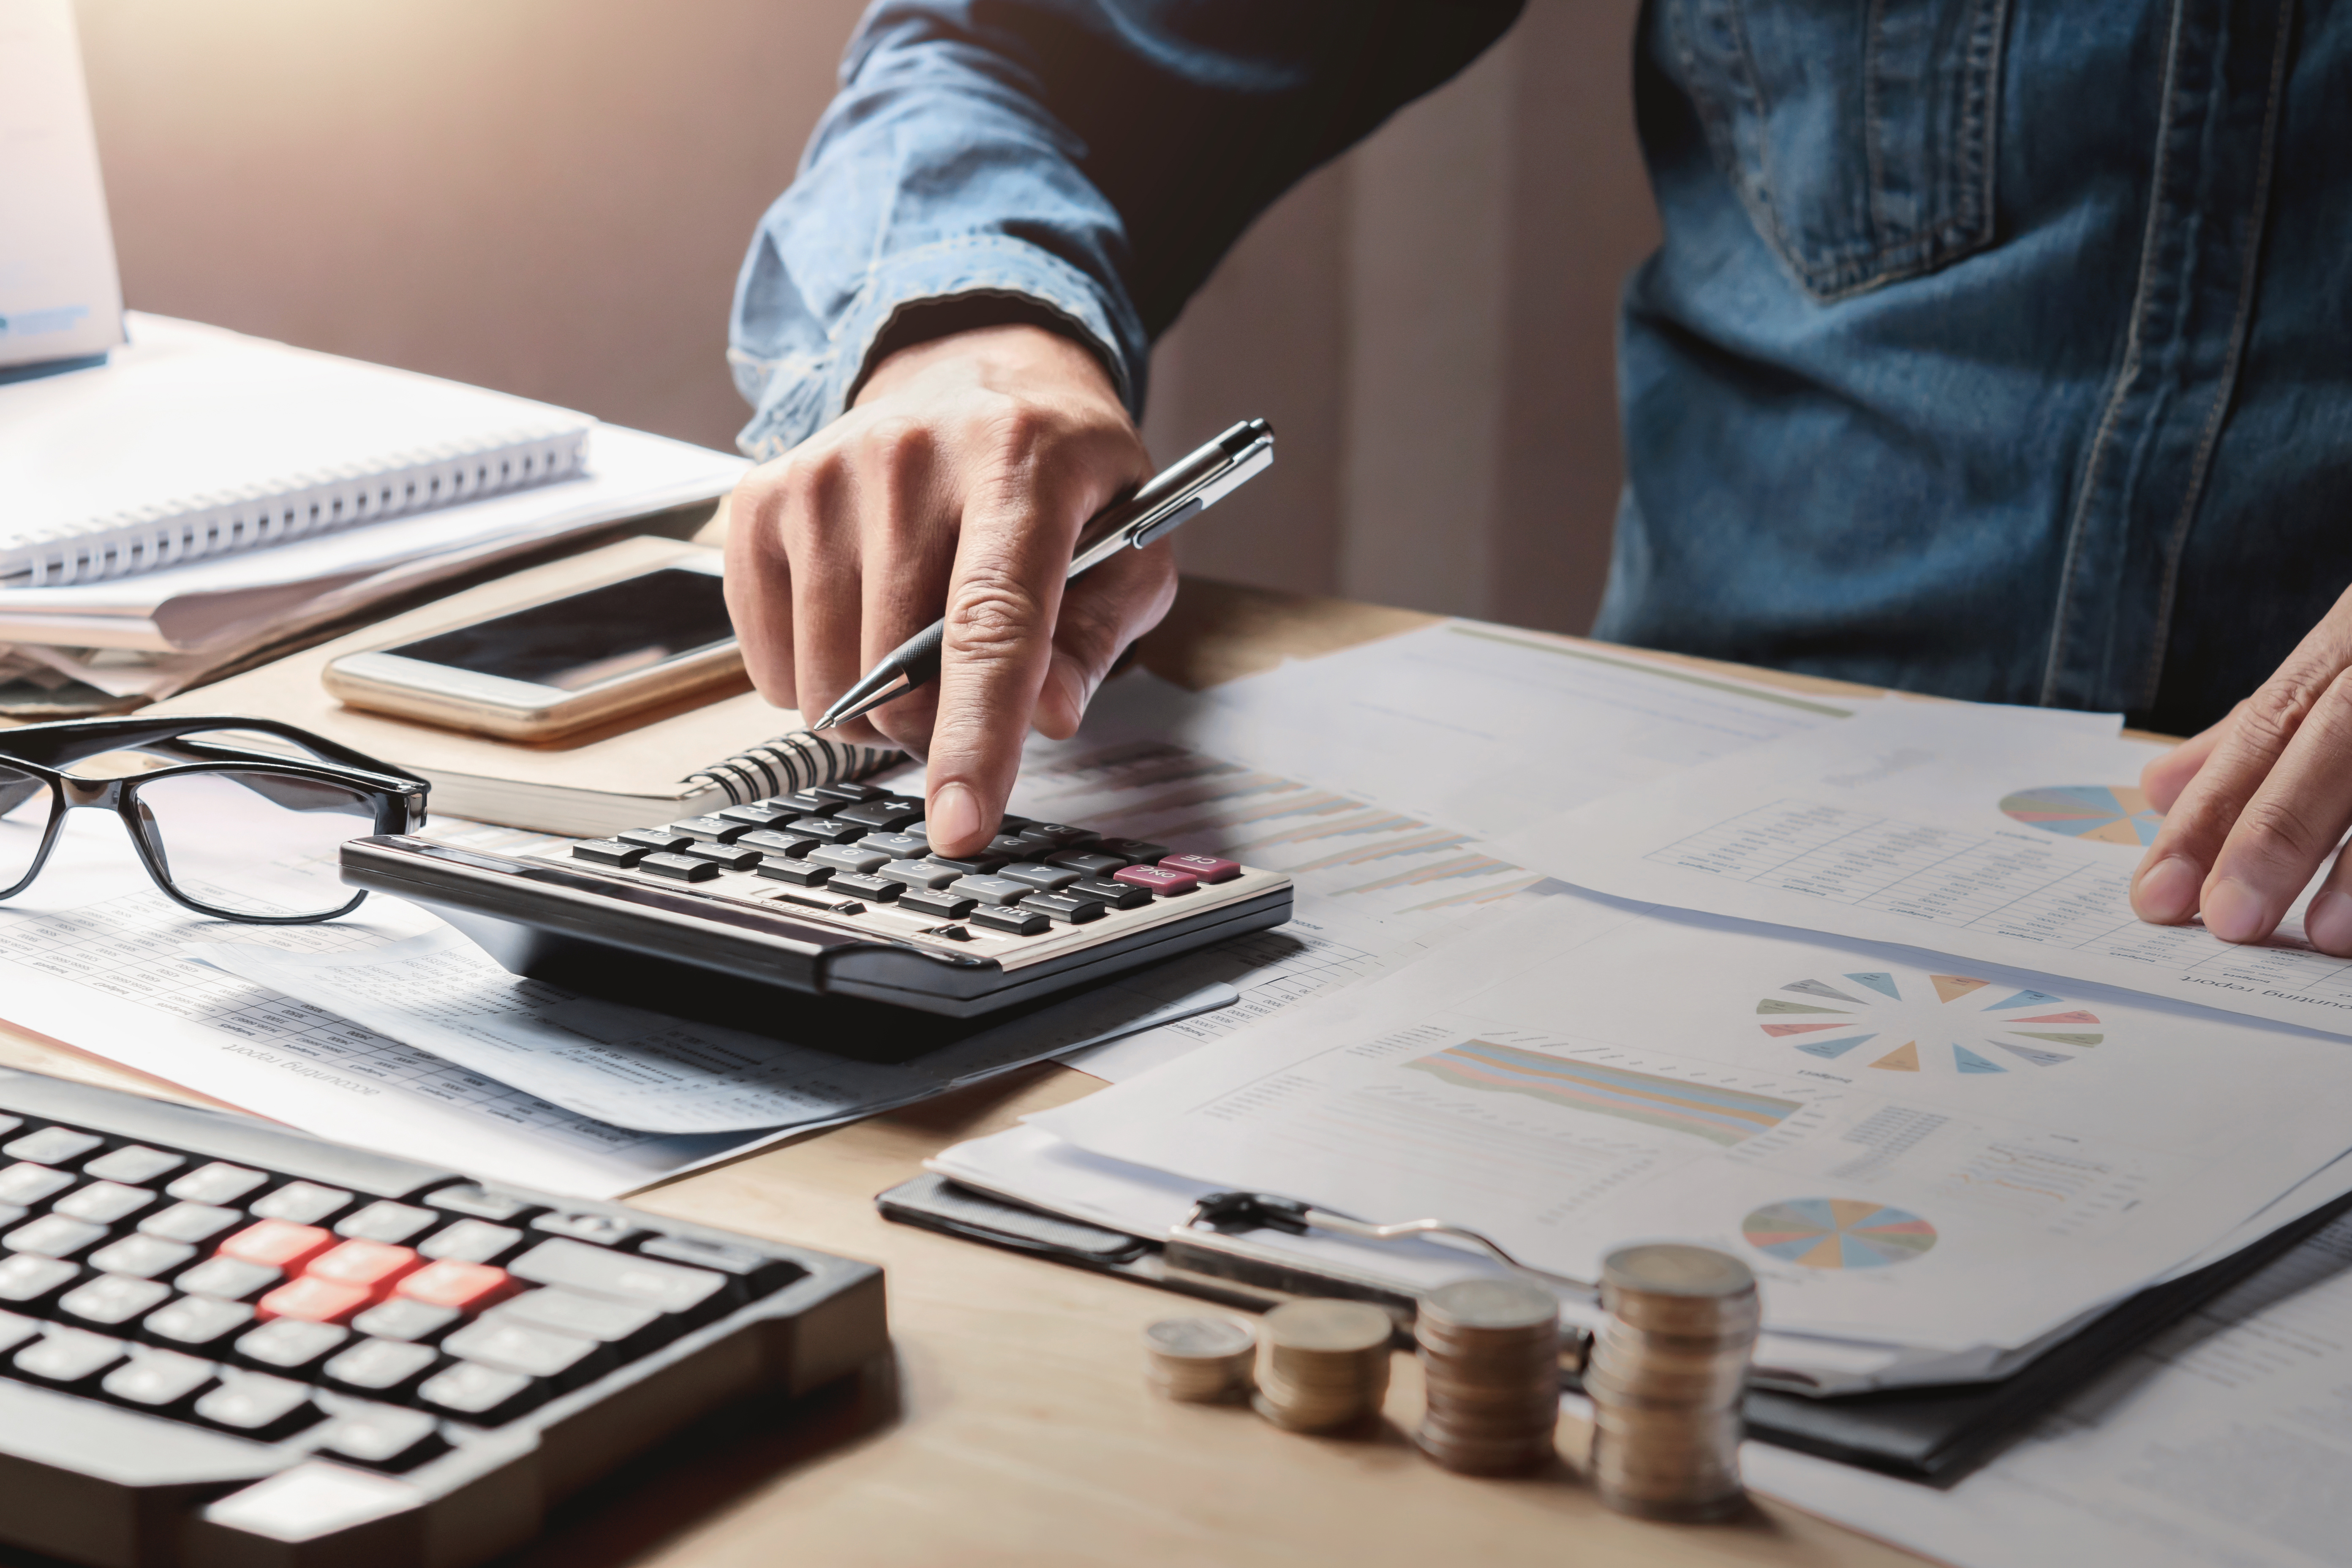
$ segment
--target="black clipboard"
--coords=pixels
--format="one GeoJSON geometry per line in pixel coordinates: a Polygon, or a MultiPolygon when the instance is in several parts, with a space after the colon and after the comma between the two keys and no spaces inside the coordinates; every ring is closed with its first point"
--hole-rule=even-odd
{"type": "MultiPolygon", "coordinates": [[[[1749,1392],[1743,1408],[1751,1437],[1911,1480],[1948,1487],[1988,1459],[2042,1416],[2163,1331],[2270,1263],[2352,1207],[2348,1194],[2288,1223],[2229,1258],[2127,1298],[2007,1377],[1997,1381],[1811,1398],[1767,1389],[1749,1392]]],[[[1413,1298],[1362,1280],[1327,1277],[1293,1264],[1268,1264],[1222,1251],[1192,1249],[1018,1205],[928,1173],[878,1194],[877,1207],[891,1220],[1256,1311],[1304,1296],[1342,1296],[1370,1300],[1390,1310],[1409,1340],[1413,1298]]]]}

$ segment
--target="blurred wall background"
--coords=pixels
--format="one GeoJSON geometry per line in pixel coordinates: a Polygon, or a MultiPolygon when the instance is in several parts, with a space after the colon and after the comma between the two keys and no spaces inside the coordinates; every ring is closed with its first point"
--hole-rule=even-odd
{"type": "MultiPolygon", "coordinates": [[[[79,0],[79,19],[126,294],[131,305],[498,387],[683,438],[726,447],[746,415],[724,367],[725,320],[735,272],[756,216],[788,182],[861,0],[79,0]]],[[[1465,73],[1295,190],[1252,230],[1158,348],[1147,434],[1165,459],[1246,414],[1272,417],[1283,436],[1280,465],[1181,540],[1188,571],[1580,632],[1598,601],[1620,471],[1612,389],[1613,310],[1621,278],[1656,238],[1631,126],[1628,54],[1636,0],[1534,0],[1517,29],[1465,73]]]]}

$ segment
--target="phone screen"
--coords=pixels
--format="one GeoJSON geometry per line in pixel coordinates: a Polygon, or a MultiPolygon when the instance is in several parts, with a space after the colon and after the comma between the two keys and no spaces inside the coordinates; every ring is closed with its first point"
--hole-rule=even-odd
{"type": "Polygon", "coordinates": [[[718,574],[668,567],[386,650],[400,657],[573,692],[727,642],[734,637],[718,574]]]}

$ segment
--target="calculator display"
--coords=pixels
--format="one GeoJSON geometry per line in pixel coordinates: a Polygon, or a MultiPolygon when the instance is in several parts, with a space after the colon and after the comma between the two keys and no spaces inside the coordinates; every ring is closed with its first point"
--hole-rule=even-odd
{"type": "Polygon", "coordinates": [[[723,598],[722,581],[717,574],[667,567],[385,650],[407,658],[567,691],[578,691],[728,643],[734,637],[723,598]]]}

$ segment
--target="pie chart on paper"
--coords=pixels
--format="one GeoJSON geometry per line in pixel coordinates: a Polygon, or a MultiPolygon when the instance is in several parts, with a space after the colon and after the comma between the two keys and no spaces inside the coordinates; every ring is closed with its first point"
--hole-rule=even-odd
{"type": "Polygon", "coordinates": [[[1769,1256],[1814,1269],[1871,1268],[1902,1263],[1920,1257],[1936,1246],[1937,1232],[1929,1222],[1905,1210],[1864,1200],[1839,1198],[1802,1198],[1779,1202],[1753,1211],[1742,1223],[1744,1239],[1769,1256]]]}
{"type": "Polygon", "coordinates": [[[2099,1016],[2053,993],[1999,984],[1981,977],[1895,969],[1818,973],[1778,986],[1753,1004],[1757,1026],[1765,1037],[1780,1046],[1840,1068],[1991,1080],[2012,1072],[2045,1070],[2082,1059],[2108,1037],[2099,1016]]]}
{"type": "Polygon", "coordinates": [[[2143,847],[2151,844],[2163,821],[2162,814],[2154,810],[2140,789],[2129,786],[2083,785],[2079,786],[2049,786],[2011,794],[2000,802],[1999,810],[2012,819],[2047,832],[2095,842],[2143,847]]]}

